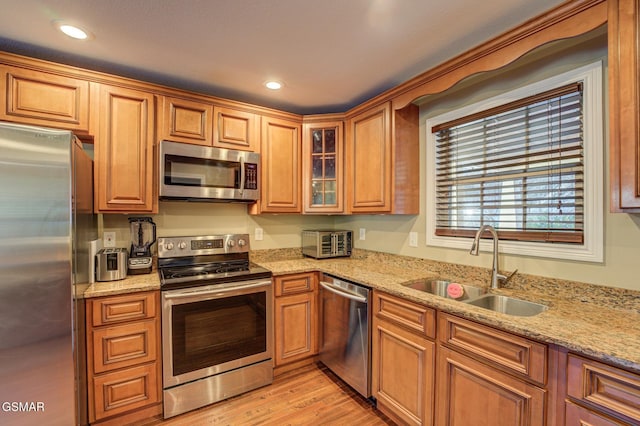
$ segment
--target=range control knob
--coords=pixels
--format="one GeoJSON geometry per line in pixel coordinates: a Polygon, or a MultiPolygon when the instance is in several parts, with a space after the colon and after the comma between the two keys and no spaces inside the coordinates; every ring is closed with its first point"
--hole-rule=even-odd
{"type": "Polygon", "coordinates": [[[227,245],[230,247],[234,247],[235,245],[235,241],[231,239],[229,241],[228,239],[227,245]]]}
{"type": "Polygon", "coordinates": [[[174,244],[172,242],[168,242],[164,244],[165,249],[168,250],[172,250],[174,248],[174,244]]]}
{"type": "Polygon", "coordinates": [[[178,247],[181,249],[186,249],[187,247],[187,243],[183,241],[181,241],[180,243],[179,241],[178,247]]]}
{"type": "Polygon", "coordinates": [[[244,247],[246,245],[246,241],[243,239],[239,239],[238,242],[238,246],[240,247],[244,247]]]}

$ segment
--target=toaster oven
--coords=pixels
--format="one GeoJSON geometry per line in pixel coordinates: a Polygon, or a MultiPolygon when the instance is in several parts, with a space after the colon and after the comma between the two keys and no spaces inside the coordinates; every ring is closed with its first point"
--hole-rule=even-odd
{"type": "Polygon", "coordinates": [[[352,247],[352,231],[346,230],[302,230],[302,251],[303,255],[315,258],[322,258],[345,257],[351,255],[352,247]]]}

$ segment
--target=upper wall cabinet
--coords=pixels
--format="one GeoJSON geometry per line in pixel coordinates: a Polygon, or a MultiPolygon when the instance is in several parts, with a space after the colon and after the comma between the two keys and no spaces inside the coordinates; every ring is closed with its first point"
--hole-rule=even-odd
{"type": "Polygon", "coordinates": [[[165,96],[163,100],[162,113],[162,123],[159,127],[160,139],[166,139],[174,141],[228,149],[244,150],[258,152],[260,147],[260,115],[227,107],[218,106],[206,101],[191,100],[165,96]]]}
{"type": "Polygon", "coordinates": [[[640,0],[608,0],[609,60],[609,94],[610,158],[611,212],[640,213],[640,73],[639,64],[640,54],[638,41],[640,36],[640,0]]]}
{"type": "Polygon", "coordinates": [[[250,112],[242,111],[226,107],[214,106],[214,130],[213,147],[242,150],[260,152],[260,116],[250,112]]]}
{"type": "Polygon", "coordinates": [[[206,103],[171,97],[166,96],[163,100],[162,113],[162,124],[159,131],[160,139],[166,139],[178,142],[183,142],[208,146],[212,146],[213,114],[213,105],[206,103]]]}
{"type": "Polygon", "coordinates": [[[348,121],[347,154],[348,210],[352,213],[372,213],[419,214],[419,156],[418,107],[412,104],[392,113],[390,102],[386,102],[351,117],[348,121]]]}
{"type": "Polygon", "coordinates": [[[303,140],[302,149],[303,171],[302,183],[303,187],[304,213],[344,213],[344,152],[343,121],[322,121],[324,122],[303,123],[303,140]]]}
{"type": "Polygon", "coordinates": [[[85,132],[89,131],[89,81],[38,71],[9,66],[0,65],[0,74],[4,87],[0,86],[0,120],[85,132]]]}
{"type": "Polygon", "coordinates": [[[99,104],[96,109],[99,114],[92,119],[97,120],[95,140],[95,204],[98,211],[103,212],[157,212],[157,204],[154,187],[154,126],[155,96],[150,92],[101,84],[96,84],[93,90],[96,94],[99,104]]]}
{"type": "Polygon", "coordinates": [[[261,200],[250,207],[250,213],[254,214],[261,213],[301,213],[301,190],[300,186],[301,176],[301,124],[295,121],[266,117],[262,117],[261,155],[261,200]]]}

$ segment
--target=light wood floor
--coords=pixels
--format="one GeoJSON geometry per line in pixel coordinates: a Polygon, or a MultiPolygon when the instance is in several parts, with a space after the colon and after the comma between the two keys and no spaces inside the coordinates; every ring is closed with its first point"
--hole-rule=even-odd
{"type": "Polygon", "coordinates": [[[276,377],[273,384],[168,420],[156,420],[139,424],[147,426],[158,425],[164,426],[229,425],[346,425],[371,426],[380,425],[395,425],[392,421],[377,410],[366,400],[342,382],[329,370],[321,364],[312,364],[276,377]]]}

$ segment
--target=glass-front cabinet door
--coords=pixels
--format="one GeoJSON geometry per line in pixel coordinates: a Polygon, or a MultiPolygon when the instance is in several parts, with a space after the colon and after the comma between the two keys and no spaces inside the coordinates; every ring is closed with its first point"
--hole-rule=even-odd
{"type": "Polygon", "coordinates": [[[343,192],[344,183],[343,178],[344,151],[343,121],[333,121],[329,122],[304,123],[303,142],[303,185],[304,213],[344,213],[343,192]]]}

